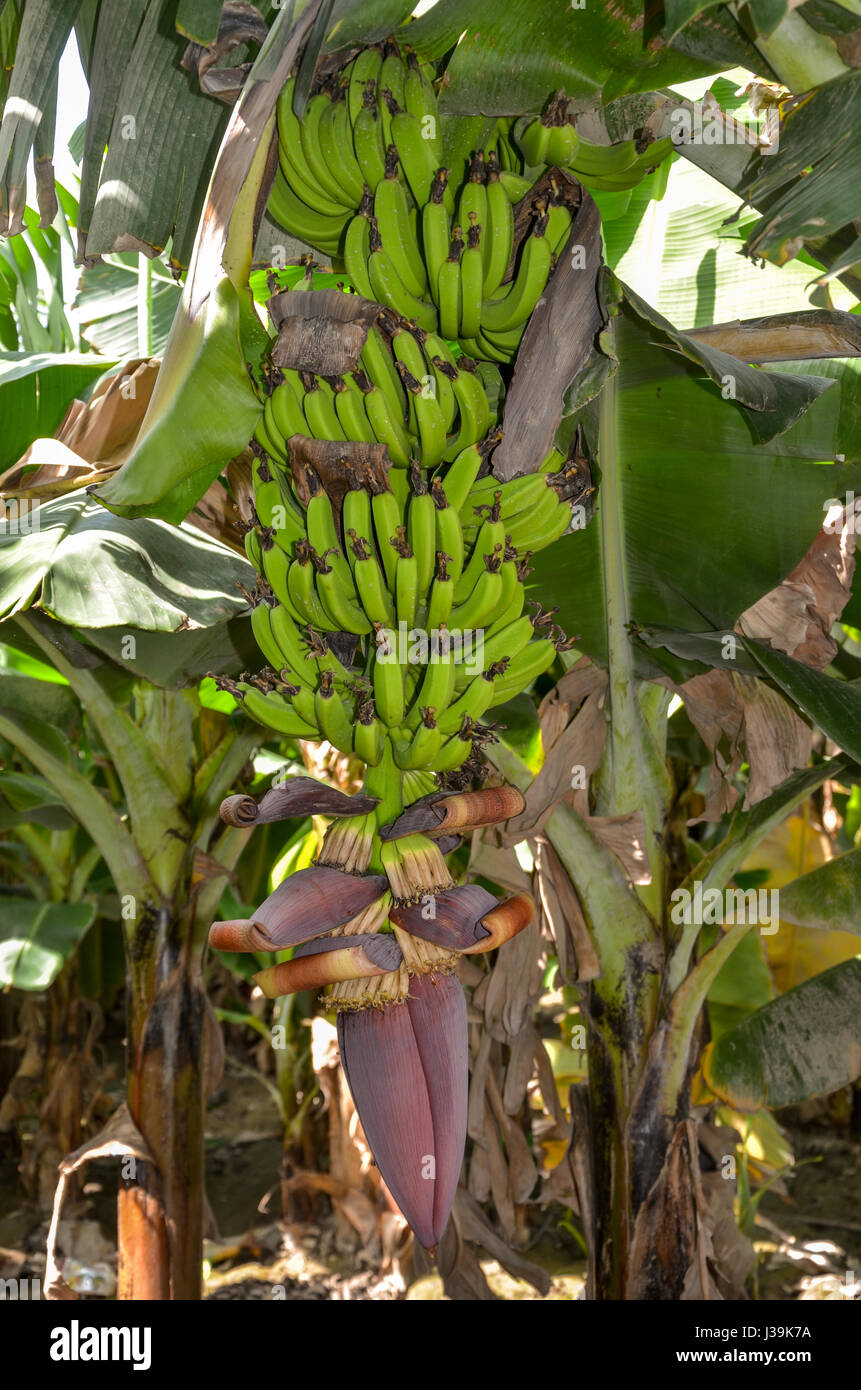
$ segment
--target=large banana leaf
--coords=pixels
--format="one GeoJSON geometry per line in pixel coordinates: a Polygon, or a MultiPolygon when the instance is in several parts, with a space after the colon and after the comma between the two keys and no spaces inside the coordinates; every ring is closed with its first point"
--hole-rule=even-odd
{"type": "MultiPolygon", "coordinates": [[[[722,353],[713,358],[698,343],[699,363],[688,356],[691,340],[677,333],[629,292],[621,292],[613,315],[610,349],[618,365],[586,427],[597,450],[598,500],[594,517],[584,530],[571,533],[537,557],[534,579],[537,597],[560,605],[559,621],[570,635],[579,634],[578,647],[600,662],[607,663],[606,601],[612,589],[625,609],[615,620],[638,627],[663,626],[695,632],[732,625],[742,611],[779,583],[803,556],[823,522],[823,501],[859,484],[861,468],[821,462],[842,453],[857,457],[858,445],[841,432],[841,386],[821,390],[829,378],[757,371],[722,353]],[[725,376],[737,399],[724,399],[720,382],[725,376]]],[[[636,672],[647,677],[659,669],[641,649],[634,656],[636,672]]]]}
{"type": "Polygon", "coordinates": [[[2,352],[0,356],[0,404],[4,424],[0,441],[0,472],[15,463],[35,438],[53,436],[73,398],[86,392],[114,363],[95,354],[2,352]]]}
{"type": "Polygon", "coordinates": [[[840,855],[799,878],[780,890],[780,914],[782,920],[802,926],[861,934],[861,914],[858,907],[861,902],[861,849],[840,855]]]}
{"type": "Polygon", "coordinates": [[[82,273],[75,303],[82,338],[98,352],[121,361],[138,355],[141,346],[138,320],[142,278],[150,271],[148,345],[152,355],[162,357],[181,293],[181,288],[160,262],[145,262],[137,255],[126,253],[109,261],[104,260],[82,273]]]}
{"type": "MultiPolygon", "coordinates": [[[[748,231],[759,219],[751,209],[742,212],[742,199],[687,159],[676,158],[670,170],[666,192],[660,202],[650,199],[648,187],[641,183],[633,190],[626,214],[603,224],[606,261],[620,278],[677,327],[686,329],[747,318],[754,312],[759,316],[798,311],[807,301],[812,307],[819,295],[814,283],[818,270],[804,253],[780,268],[768,262],[760,264],[740,253],[748,231]]],[[[851,310],[856,300],[837,283],[835,306],[851,310]]],[[[715,83],[713,87],[722,103],[725,99],[719,89],[733,84],[715,83]]]]}
{"type": "Polygon", "coordinates": [[[86,628],[112,628],[120,625],[160,632],[207,627],[239,614],[247,605],[237,586],[254,584],[254,571],[242,556],[187,524],[175,528],[157,520],[130,521],[112,516],[80,490],[43,504],[36,516],[39,528],[26,535],[0,534],[0,616],[8,616],[36,603],[64,624],[86,628]]]}
{"type": "MultiPolygon", "coordinates": [[[[47,723],[62,730],[71,736],[80,728],[80,708],[68,685],[36,678],[0,666],[0,702],[7,708],[21,710],[37,716],[47,723]]],[[[5,628],[0,628],[0,635],[5,635],[5,628]]],[[[4,655],[8,655],[8,649],[4,649],[4,655]]]]}
{"type": "Polygon", "coordinates": [[[748,252],[782,264],[796,254],[802,241],[823,239],[852,223],[858,212],[858,150],[861,139],[861,73],[854,70],[826,83],[790,107],[781,125],[780,148],[776,155],[756,157],[740,189],[743,196],[766,214],[748,234],[748,252]]]}
{"type": "Polygon", "coordinates": [[[65,962],[80,943],[95,918],[95,909],[92,903],[52,903],[23,898],[5,898],[3,908],[3,921],[0,927],[0,986],[31,990],[46,990],[59,973],[65,962]]]}
{"type": "Polygon", "coordinates": [[[837,965],[772,1001],[721,1036],[707,1054],[704,1071],[709,1086],[722,1099],[744,1111],[754,1111],[765,1105],[777,1109],[834,1091],[853,1082],[861,1072],[861,960],[853,959],[837,965]]]}
{"type": "Polygon", "coordinates": [[[406,27],[403,34],[421,51],[439,57],[458,44],[448,68],[440,108],[447,113],[500,115],[540,110],[555,90],[564,89],[569,97],[595,97],[607,103],[620,94],[683,81],[737,65],[763,69],[764,62],[724,8],[720,14],[687,29],[684,46],[666,47],[656,30],[644,44],[642,5],[636,0],[623,0],[612,6],[590,4],[574,7],[551,0],[531,0],[528,5],[501,7],[497,0],[439,0],[426,14],[406,27]]]}

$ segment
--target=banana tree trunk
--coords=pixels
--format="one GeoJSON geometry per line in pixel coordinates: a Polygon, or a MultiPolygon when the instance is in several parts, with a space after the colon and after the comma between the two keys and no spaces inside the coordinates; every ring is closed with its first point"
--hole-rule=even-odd
{"type": "Polygon", "coordinates": [[[128,958],[129,1010],[127,1097],[131,1115],[152,1153],[156,1166],[134,1159],[132,1175],[124,1179],[118,1202],[120,1266],[119,1298],[199,1300],[202,1294],[204,1001],[197,959],[187,927],[188,917],[165,908],[151,916],[146,930],[138,929],[128,958]]]}

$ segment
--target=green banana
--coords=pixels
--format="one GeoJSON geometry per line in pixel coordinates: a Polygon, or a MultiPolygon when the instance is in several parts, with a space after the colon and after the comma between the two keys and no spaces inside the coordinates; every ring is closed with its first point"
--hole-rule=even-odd
{"type": "Polygon", "coordinates": [[[344,239],[343,256],[345,267],[350,280],[357,293],[364,298],[373,300],[373,293],[367,271],[367,263],[370,252],[370,217],[371,197],[366,188],[367,199],[363,198],[358,212],[349,223],[344,239]],[[368,211],[363,210],[367,205],[368,211]]]}
{"type": "Polygon", "coordinates": [[[483,252],[480,244],[482,227],[477,221],[475,212],[470,212],[466,247],[460,259],[460,288],[461,310],[460,332],[463,337],[472,337],[479,331],[481,319],[484,276],[483,252]]]}
{"type": "Polygon", "coordinates": [[[458,361],[457,375],[452,379],[452,387],[459,411],[459,426],[456,433],[448,437],[443,458],[449,462],[457,458],[470,445],[483,439],[492,423],[492,415],[484,387],[475,370],[475,363],[467,357],[460,357],[458,361]]]}
{"type": "Polygon", "coordinates": [[[436,556],[437,571],[430,590],[426,623],[429,632],[439,631],[447,622],[453,605],[454,583],[448,574],[447,565],[450,557],[444,551],[437,551],[436,556]]]}
{"type": "Polygon", "coordinates": [[[396,659],[396,652],[391,653],[391,657],[381,656],[387,640],[382,627],[377,630],[377,646],[372,673],[375,706],[381,720],[389,728],[397,727],[403,722],[405,707],[404,672],[396,659]]]}
{"type": "Polygon", "coordinates": [[[574,158],[570,162],[570,167],[576,178],[580,174],[604,177],[623,174],[633,166],[637,159],[636,143],[633,139],[610,145],[599,145],[580,138],[574,158]]]}
{"type": "Polygon", "coordinates": [[[434,771],[439,772],[453,771],[462,765],[470,755],[472,751],[472,743],[468,732],[465,737],[459,732],[443,741],[434,759],[434,771]]]}
{"type": "Polygon", "coordinates": [[[350,123],[353,127],[363,106],[365,93],[371,82],[375,91],[382,63],[382,52],[376,47],[370,47],[359,52],[349,69],[347,92],[347,100],[350,123]]]}
{"type": "Polygon", "coordinates": [[[395,605],[398,624],[404,623],[408,632],[412,628],[415,621],[418,598],[418,566],[416,558],[408,542],[405,527],[401,524],[397,529],[397,537],[390,542],[397,552],[397,562],[395,576],[395,605]]]}
{"type": "Polygon", "coordinates": [[[305,436],[307,423],[302,407],[301,398],[297,393],[291,380],[285,377],[280,383],[269,398],[273,423],[285,445],[294,434],[305,436]]]}
{"type": "Polygon", "coordinates": [[[335,689],[334,683],[325,672],[315,696],[315,706],[318,726],[325,739],[342,752],[351,752],[353,743],[353,726],[352,719],[335,689]]]}
{"type": "Polygon", "coordinates": [[[412,450],[410,439],[400,420],[392,411],[390,400],[381,388],[371,383],[369,379],[362,374],[356,374],[356,379],[360,387],[364,392],[364,408],[376,440],[386,445],[391,464],[397,467],[406,468],[410,461],[412,450]]]}
{"type": "Polygon", "coordinates": [[[308,372],[301,372],[305,392],[302,402],[303,411],[307,422],[309,435],[314,438],[328,440],[336,440],[345,438],[335,407],[334,392],[325,379],[308,372]]]}
{"type": "MultiPolygon", "coordinates": [[[[422,209],[430,198],[437,167],[436,160],[437,148],[433,142],[425,140],[420,122],[407,111],[392,117],[391,138],[397,148],[401,166],[417,206],[422,209]]],[[[454,199],[446,184],[443,194],[443,200],[450,214],[454,212],[454,199]]]]}
{"type": "Polygon", "coordinates": [[[531,191],[533,185],[528,179],[517,173],[501,168],[499,176],[500,181],[511,203],[516,204],[531,191]]]}
{"type": "MultiPolygon", "coordinates": [[[[466,505],[471,491],[474,486],[484,458],[475,441],[464,447],[456,456],[446,471],[443,482],[448,503],[458,512],[462,511],[466,505]]],[[[499,483],[494,479],[494,488],[499,483]]]]}
{"type": "Polygon", "coordinates": [[[463,533],[460,517],[457,509],[450,505],[445,491],[439,479],[434,477],[431,487],[431,496],[436,508],[436,549],[447,557],[449,580],[454,590],[461,576],[465,558],[463,533]]]}
{"type": "Polygon", "coordinates": [[[383,624],[389,627],[394,621],[395,614],[389,591],[386,586],[384,573],[381,568],[375,551],[365,535],[361,536],[351,527],[348,534],[352,551],[355,557],[353,575],[361,604],[371,624],[383,624]]]}
{"type": "Polygon", "coordinates": [[[398,528],[403,526],[403,516],[401,508],[388,481],[384,488],[372,481],[373,494],[371,503],[377,547],[386,577],[387,586],[390,593],[394,593],[397,564],[397,555],[390,539],[397,536],[398,528]]]}
{"type": "Polygon", "coordinates": [[[336,416],[344,438],[348,441],[374,443],[376,438],[365,409],[363,395],[353,379],[335,378],[332,383],[336,416]]]}
{"type": "Polygon", "coordinates": [[[320,133],[320,128],[324,115],[331,105],[331,98],[325,93],[321,92],[311,97],[307,102],[303,118],[299,125],[301,146],[307,163],[317,182],[329,198],[333,199],[353,211],[358,200],[350,200],[336,177],[330,172],[324,156],[320,133]]]}
{"type": "Polygon", "coordinates": [[[439,118],[437,98],[431,80],[423,71],[414,53],[410,51],[407,56],[407,69],[404,79],[404,98],[402,104],[409,115],[413,116],[418,123],[435,163],[439,164],[442,157],[442,147],[438,138],[439,118]]]}
{"type": "Polygon", "coordinates": [[[436,172],[428,199],[422,208],[422,246],[428,281],[432,296],[439,308],[438,287],[440,270],[449,253],[451,240],[451,220],[444,200],[448,175],[446,169],[441,167],[436,172]]]}
{"type": "Polygon", "coordinates": [[[454,691],[455,673],[455,665],[450,653],[443,657],[440,652],[440,660],[430,660],[425,669],[425,673],[417,692],[412,702],[405,721],[407,727],[416,728],[421,717],[421,710],[427,708],[435,710],[440,718],[448,707],[454,691]]]}
{"type": "Polygon", "coordinates": [[[450,705],[440,717],[440,727],[443,733],[452,734],[461,727],[465,717],[471,721],[478,720],[494,704],[494,680],[488,678],[482,673],[471,680],[460,698],[450,705]]]}
{"type": "Polygon", "coordinates": [[[307,646],[294,619],[283,605],[279,604],[270,612],[270,620],[272,635],[281,653],[282,660],[278,669],[285,665],[290,671],[293,679],[303,685],[312,685],[316,680],[316,674],[312,680],[311,673],[311,660],[307,646]]]}
{"type": "Polygon", "coordinates": [[[460,260],[464,247],[460,225],[454,227],[448,256],[439,269],[436,302],[439,307],[439,330],[443,337],[450,340],[456,340],[460,332],[461,302],[460,260]]]}
{"type": "MultiPolygon", "coordinates": [[[[359,538],[372,536],[372,518],[370,493],[362,484],[359,476],[352,472],[348,476],[349,487],[342,500],[342,526],[344,535],[352,540],[351,532],[355,532],[359,538]]],[[[355,570],[356,561],[352,548],[347,550],[351,566],[355,570]]]]}
{"type": "Polygon", "coordinates": [[[507,701],[528,688],[534,680],[551,666],[557,654],[554,643],[548,639],[539,639],[531,643],[515,657],[511,661],[504,674],[496,677],[493,682],[493,705],[507,701]]]}
{"type": "Polygon", "coordinates": [[[350,216],[350,212],[335,216],[325,216],[310,207],[294,193],[278,169],[268,204],[268,210],[274,219],[292,235],[330,255],[336,254],[341,244],[350,216]]]}
{"type": "Polygon", "coordinates": [[[464,230],[476,222],[481,228],[486,225],[487,218],[486,167],[484,151],[480,149],[470,161],[468,177],[461,190],[458,207],[457,219],[464,230]]]}
{"type": "Polygon", "coordinates": [[[394,416],[403,425],[405,417],[405,402],[402,387],[391,355],[382,334],[376,326],[372,325],[368,332],[364,346],[360,354],[360,361],[372,384],[381,389],[387,397],[394,416]]]}
{"type": "Polygon", "coordinates": [[[427,331],[433,331],[437,325],[437,313],[434,304],[411,293],[398,273],[394,261],[384,247],[375,220],[370,228],[370,244],[371,252],[368,264],[368,275],[375,299],[381,304],[414,321],[427,331]]]}
{"type": "Polygon", "coordinates": [[[282,654],[272,632],[270,615],[271,611],[269,605],[265,602],[260,602],[254,608],[251,615],[251,627],[257,645],[268,663],[276,672],[280,670],[283,664],[282,654]]]}
{"type": "Polygon", "coordinates": [[[357,757],[368,766],[377,766],[382,759],[386,736],[386,729],[376,715],[374,700],[370,698],[359,704],[356,722],[353,729],[353,750],[357,757]]]}
{"type": "Polygon", "coordinates": [[[546,235],[547,215],[545,211],[538,218],[535,226],[523,247],[517,272],[506,293],[497,299],[485,300],[482,306],[481,322],[483,331],[504,332],[518,327],[528,319],[545,288],[551,266],[551,249],[546,235]]]}
{"type": "Polygon", "coordinates": [[[408,539],[417,561],[419,594],[424,595],[430,587],[436,567],[436,539],[435,506],[421,471],[416,463],[411,468],[412,493],[407,514],[408,539]]]}
{"type": "Polygon", "coordinates": [[[288,569],[286,586],[287,602],[273,584],[273,590],[281,602],[299,616],[298,620],[308,623],[324,631],[336,631],[341,626],[330,617],[319,596],[314,580],[314,567],[310,547],[306,541],[297,543],[295,557],[288,569]]]}
{"type": "Polygon", "coordinates": [[[354,152],[362,174],[364,182],[369,188],[374,189],[385,174],[385,146],[382,121],[380,117],[373,87],[369,83],[364,90],[362,107],[353,122],[353,140],[354,152]]]}
{"type": "Polygon", "coordinates": [[[440,748],[442,741],[442,733],[436,721],[434,709],[428,708],[421,711],[421,723],[410,741],[393,739],[395,762],[401,769],[418,769],[432,766],[434,759],[440,748]]]}
{"type": "Polygon", "coordinates": [[[462,603],[453,608],[450,617],[450,627],[460,629],[473,629],[483,627],[498,609],[502,586],[498,559],[491,558],[485,561],[485,568],[479,577],[469,597],[462,603]]]}
{"type": "Polygon", "coordinates": [[[507,272],[512,255],[514,240],[514,220],[511,201],[502,183],[496,155],[489,155],[487,163],[487,204],[486,225],[483,237],[484,265],[483,298],[489,299],[496,295],[507,272]]]}
{"type": "Polygon", "coordinates": [[[442,460],[446,446],[445,421],[435,391],[435,384],[431,378],[430,390],[414,377],[402,363],[398,363],[398,370],[405,389],[413,401],[421,450],[422,465],[426,470],[436,467],[442,460]]]}
{"type": "Polygon", "coordinates": [[[239,688],[243,706],[256,721],[287,736],[306,738],[315,740],[319,738],[319,732],[316,726],[309,724],[298,715],[291,705],[275,692],[264,694],[252,686],[240,683],[239,688]]]}
{"type": "Polygon", "coordinates": [[[389,146],[386,155],[386,175],[377,185],[374,196],[374,214],[382,243],[398,275],[409,293],[421,299],[428,291],[428,282],[423,260],[410,225],[409,210],[405,188],[398,178],[398,156],[395,146],[389,146]]]}
{"type": "Polygon", "coordinates": [[[352,130],[346,103],[339,95],[324,112],[319,125],[320,154],[329,174],[337,186],[342,187],[341,200],[352,207],[359,207],[364,191],[364,180],[361,168],[355,156],[352,138],[352,130]]]}

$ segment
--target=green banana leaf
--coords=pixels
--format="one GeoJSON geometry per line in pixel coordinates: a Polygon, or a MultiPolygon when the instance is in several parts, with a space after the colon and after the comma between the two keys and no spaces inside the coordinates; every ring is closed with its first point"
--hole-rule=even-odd
{"type": "MultiPolygon", "coordinates": [[[[59,728],[71,736],[80,726],[80,709],[68,685],[40,679],[0,667],[0,703],[9,708],[27,711],[41,718],[47,723],[59,728]]],[[[5,628],[0,628],[0,635],[4,632],[5,628]]]]}
{"type": "Polygon", "coordinates": [[[78,630],[87,644],[128,669],[136,676],[161,688],[176,689],[197,685],[209,673],[236,677],[244,670],[254,671],[260,666],[262,659],[251,629],[250,619],[243,616],[214,624],[205,628],[167,633],[138,630],[134,632],[134,653],[129,655],[129,628],[125,626],[78,630]]]}
{"type": "MultiPolygon", "coordinates": [[[[660,202],[652,202],[643,183],[632,190],[628,210],[621,217],[603,224],[606,261],[618,276],[676,327],[687,329],[748,318],[754,306],[758,316],[798,311],[805,301],[812,305],[819,295],[813,282],[817,271],[805,253],[783,266],[756,263],[740,253],[748,231],[759,220],[754,210],[744,208],[741,198],[686,158],[675,159],[670,170],[666,192],[660,202]]],[[[733,83],[718,81],[711,86],[722,106],[729,110],[733,83]]],[[[837,284],[836,307],[848,309],[854,305],[854,298],[837,284]]]]}
{"type": "Polygon", "coordinates": [[[0,351],[0,402],[4,423],[0,445],[0,469],[7,468],[17,461],[35,438],[53,436],[73,399],[86,393],[115,363],[96,354],[0,351]]]}
{"type": "Polygon", "coordinates": [[[219,20],[222,8],[222,0],[179,0],[176,18],[176,29],[188,38],[202,45],[212,44],[217,36],[219,20]]]}
{"type": "Polygon", "coordinates": [[[861,848],[836,857],[780,889],[780,916],[782,921],[808,927],[861,934],[861,848]]]}
{"type": "MultiPolygon", "coordinates": [[[[109,260],[104,260],[83,271],[74,307],[78,316],[82,339],[96,351],[119,361],[138,355],[140,346],[138,316],[141,280],[146,272],[141,258],[137,254],[125,253],[109,260]]],[[[162,357],[181,295],[181,287],[167,272],[162,262],[146,262],[152,274],[149,315],[150,355],[162,357]]]]}
{"type": "Polygon", "coordinates": [[[563,88],[569,97],[596,97],[607,103],[619,95],[683,81],[738,65],[763,68],[764,62],[728,13],[688,29],[683,51],[665,46],[657,34],[644,45],[642,6],[634,0],[622,0],[612,7],[593,4],[566,6],[551,0],[531,0],[528,5],[501,8],[497,0],[441,0],[400,32],[422,53],[437,58],[458,45],[448,66],[440,109],[449,114],[483,113],[497,115],[540,111],[552,93],[563,88]]]}
{"type": "MultiPolygon", "coordinates": [[[[55,791],[45,779],[17,772],[0,773],[0,829],[8,829],[19,824],[36,823],[51,829],[67,829],[73,827],[76,823],[55,791]]],[[[6,694],[4,686],[0,686],[0,697],[5,700],[6,694]]]]}
{"type": "Polygon", "coordinates": [[[795,255],[801,241],[824,238],[853,223],[858,211],[857,177],[853,176],[850,153],[861,142],[861,74],[854,70],[820,86],[791,109],[781,122],[780,147],[776,155],[756,157],[739,190],[745,198],[766,213],[747,236],[747,253],[766,258],[780,265],[795,255]]]}
{"type": "Polygon", "coordinates": [[[49,783],[98,847],[115,883],[123,885],[123,890],[137,898],[139,912],[155,895],[147,866],[122,817],[79,769],[72,745],[61,733],[32,715],[0,705],[0,736],[13,745],[49,783]]]}
{"type": "Polygon", "coordinates": [[[254,570],[242,556],[187,524],[175,528],[157,520],[130,521],[112,516],[80,490],[43,504],[35,516],[39,527],[28,535],[0,534],[0,616],[9,616],[36,603],[62,623],[83,628],[110,628],[122,625],[157,632],[174,632],[184,627],[205,628],[237,615],[248,606],[237,585],[253,586],[254,570]]]}
{"type": "MultiPolygon", "coordinates": [[[[708,1013],[711,1037],[714,1041],[774,998],[776,991],[769,972],[761,937],[755,932],[749,932],[736,946],[719,972],[707,995],[708,1013]]],[[[711,948],[717,938],[719,928],[705,927],[700,936],[700,950],[711,948]]]]}
{"type": "Polygon", "coordinates": [[[777,1109],[830,1093],[853,1082],[861,1072],[861,959],[851,959],[819,975],[770,1002],[719,1038],[706,1056],[704,1070],[708,1085],[721,1099],[744,1111],[754,1111],[765,1105],[777,1109]]]}
{"type": "Polygon", "coordinates": [[[835,678],[801,663],[762,642],[744,639],[745,648],[757,661],[763,670],[793,702],[811,718],[846,754],[857,762],[861,760],[861,687],[835,678]]]}
{"type": "Polygon", "coordinates": [[[407,21],[415,6],[415,0],[336,0],[330,16],[325,51],[335,51],[355,45],[367,46],[390,35],[403,23],[407,21]]]}
{"type": "Polygon", "coordinates": [[[688,887],[696,880],[702,881],[704,889],[713,888],[723,889],[762,840],[827,780],[856,782],[861,774],[846,757],[835,757],[795,771],[767,796],[746,811],[738,809],[733,813],[725,837],[699,861],[685,882],[688,887]]]}
{"type": "Polygon", "coordinates": [[[42,121],[56,97],[56,75],[58,64],[80,7],[82,0],[26,0],[14,55],[14,63],[0,135],[0,186],[3,212],[22,213],[24,204],[24,182],[28,159],[42,121]]]}
{"type": "Polygon", "coordinates": [[[47,903],[25,898],[4,898],[0,928],[0,985],[39,992],[48,988],[82,940],[95,919],[95,909],[93,903],[47,903]]]}
{"type": "MultiPolygon", "coordinates": [[[[0,348],[9,351],[23,350],[32,353],[74,351],[77,340],[66,316],[63,293],[62,241],[70,238],[61,212],[59,216],[60,230],[50,227],[40,228],[38,214],[28,208],[23,213],[24,229],[21,234],[0,243],[0,348]]],[[[58,184],[57,191],[65,203],[70,197],[58,184]]]]}
{"type": "MultiPolygon", "coordinates": [[[[841,383],[823,390],[829,378],[814,372],[804,376],[756,370],[679,333],[623,287],[612,304],[612,342],[605,344],[617,363],[615,373],[586,417],[586,433],[597,450],[598,497],[594,517],[584,529],[570,533],[536,557],[532,582],[536,599],[559,606],[559,622],[570,636],[579,635],[577,646],[603,665],[607,663],[607,631],[604,615],[608,588],[622,589],[618,622],[638,628],[664,627],[696,633],[731,626],[745,609],[780,582],[806,553],[823,520],[823,502],[861,481],[859,467],[822,461],[854,450],[841,432],[841,383]],[[735,389],[736,399],[723,399],[721,378],[735,389]]],[[[634,653],[635,673],[648,678],[663,669],[639,644],[634,653]]]]}

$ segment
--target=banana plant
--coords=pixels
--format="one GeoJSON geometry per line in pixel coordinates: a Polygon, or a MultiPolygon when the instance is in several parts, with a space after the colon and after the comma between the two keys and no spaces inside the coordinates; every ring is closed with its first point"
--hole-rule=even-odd
{"type": "Polygon", "coordinates": [[[33,534],[6,534],[2,540],[4,640],[54,668],[78,701],[110,776],[103,787],[86,778],[64,729],[40,720],[38,710],[0,701],[0,735],[32,766],[67,815],[83,828],[109,871],[119,903],[128,979],[128,1107],[149,1155],[119,1192],[122,1297],[199,1297],[201,1275],[204,1070],[208,1064],[217,1071],[217,1029],[201,983],[200,962],[208,925],[247,836],[244,831],[219,828],[218,807],[261,740],[253,726],[202,704],[196,689],[212,658],[217,669],[237,670],[242,639],[233,626],[246,601],[230,586],[247,568],[237,555],[189,528],[178,531],[171,548],[150,542],[151,552],[160,551],[157,575],[142,546],[147,536],[130,537],[121,525],[93,524],[93,504],[74,493],[41,506],[33,534]],[[82,562],[100,581],[83,590],[77,580],[82,562]],[[138,582],[117,584],[118,564],[138,582]],[[51,619],[36,606],[51,607],[51,619]]]}
{"type": "MultiPolygon", "coordinates": [[[[757,372],[739,355],[674,330],[596,266],[597,216],[584,187],[612,193],[648,174],[648,139],[590,146],[561,102],[549,102],[544,65],[509,81],[502,55],[524,40],[515,18],[494,35],[497,68],[481,91],[487,118],[458,106],[483,52],[483,7],[440,5],[404,33],[353,58],[327,58],[314,86],[317,52],[329,23],[329,6],[307,6],[291,29],[283,14],[251,71],[223,147],[159,386],[134,455],[98,496],[123,518],[154,514],[176,522],[253,429],[258,524],[246,547],[263,579],[254,631],[273,669],[235,687],[253,716],[300,737],[322,733],[369,764],[363,800],[337,818],[315,871],[293,877],[247,919],[215,926],[212,944],[241,950],[298,946],[295,958],[262,973],[261,987],[276,995],[314,983],[332,986],[348,1075],[388,1181],[425,1245],[436,1245],[449,1212],[462,1136],[464,1002],[450,980],[454,957],[492,948],[528,925],[532,907],[516,897],[500,909],[452,881],[434,838],[525,813],[510,788],[493,808],[480,792],[446,798],[430,793],[427,771],[475,776],[489,738],[475,719],[518,692],[572,644],[540,609],[528,627],[548,628],[523,661],[504,652],[458,700],[436,683],[425,705],[365,639],[395,614],[466,612],[479,625],[524,596],[518,550],[551,542],[574,500],[601,494],[583,537],[564,540],[591,605],[570,613],[584,651],[608,670],[608,750],[593,788],[597,818],[556,811],[566,830],[558,849],[581,897],[601,969],[592,994],[593,1289],[600,1297],[677,1296],[695,1262],[643,1272],[665,1163],[687,1151],[692,1195],[696,1177],[684,1094],[692,1034],[709,982],[743,934],[728,933],[690,972],[695,933],[663,936],[669,872],[661,847],[671,794],[663,750],[667,696],[653,676],[705,671],[723,632],[801,557],[830,478],[821,467],[795,470],[798,500],[747,572],[724,572],[704,536],[700,574],[655,551],[655,496],[698,533],[685,501],[686,472],[669,447],[670,476],[645,499],[635,489],[648,470],[620,461],[620,381],[640,364],[660,397],[665,373],[648,376],[652,333],[678,358],[668,400],[688,387],[713,404],[716,385],[739,413],[726,468],[757,447],[756,460],[812,458],[816,432],[825,429],[829,457],[852,449],[832,400],[820,409],[825,374],[757,372]],[[360,295],[358,312],[333,304],[328,319],[359,334],[344,358],[365,401],[348,411],[344,367],[314,359],[317,379],[307,379],[308,319],[328,316],[322,295],[273,296],[269,307],[278,340],[266,342],[246,282],[264,193],[284,230],[346,266],[360,295]],[[644,880],[636,890],[591,823],[640,816],[644,880]],[[629,554],[624,473],[632,471],[637,510],[650,516],[653,551],[629,554]],[[348,442],[387,450],[392,475],[351,479],[348,442]],[[475,433],[446,435],[444,379],[459,386],[458,412],[475,433]],[[466,387],[475,368],[446,362],[442,344],[452,339],[484,363],[480,386],[466,387]],[[426,895],[445,909],[427,953],[417,901],[426,895]],[[358,518],[372,513],[380,557],[347,521],[347,497],[358,518]],[[401,1068],[391,1096],[374,1087],[374,1058],[401,1068]],[[420,1148],[445,1159],[434,1186],[418,1182],[420,1148]],[[502,507],[516,520],[541,465],[533,516],[513,521],[510,556],[502,507]],[[497,279],[489,254],[492,188],[503,250],[497,279]],[[407,1093],[417,1097],[406,1154],[396,1140],[407,1093]],[[315,632],[310,681],[294,627],[298,620],[315,632]],[[437,154],[416,133],[419,113],[443,127],[437,154]],[[437,107],[434,63],[459,36],[437,107]],[[507,399],[487,368],[517,360],[507,399]],[[493,454],[489,496],[471,489],[486,473],[482,440],[493,454]],[[346,108],[356,162],[334,134],[346,108]],[[505,175],[523,206],[503,219],[505,175]],[[394,416],[382,409],[390,344],[394,416]],[[296,435],[336,445],[300,455],[296,435]],[[411,243],[410,212],[421,218],[423,254],[411,243]],[[460,738],[436,714],[466,714],[460,738]],[[478,524],[455,514],[480,496],[478,524]],[[359,86],[355,72],[366,57],[377,75],[359,86]],[[371,219],[356,172],[375,188],[371,219]],[[349,652],[319,632],[356,636],[349,652]],[[438,232],[456,210],[448,253],[438,232]],[[329,144],[346,154],[337,167],[325,157],[329,144]],[[420,387],[434,374],[434,410],[420,387]],[[421,350],[437,328],[441,335],[429,359],[421,350]],[[502,412],[503,441],[487,433],[502,412]],[[516,244],[517,272],[503,283],[516,244]]],[[[584,86],[601,100],[708,69],[661,45],[644,60],[627,11],[610,19],[588,13],[590,32],[608,23],[615,43],[584,86]]],[[[748,639],[738,660],[794,694],[847,747],[844,701],[748,639]]],[[[288,811],[289,798],[225,810],[236,828],[288,811]]],[[[584,97],[583,73],[564,70],[570,96],[584,97]]],[[[775,471],[762,468],[755,481],[771,502],[775,471]]],[[[734,33],[728,45],[750,62],[751,42],[734,33]]],[[[750,526],[738,501],[731,516],[749,542],[750,526]]],[[[346,25],[329,38],[336,49],[352,30],[346,25]]],[[[714,501],[714,475],[697,484],[714,501]]],[[[544,42],[558,37],[548,13],[544,42]]],[[[679,418],[697,416],[685,400],[679,418]]]]}

